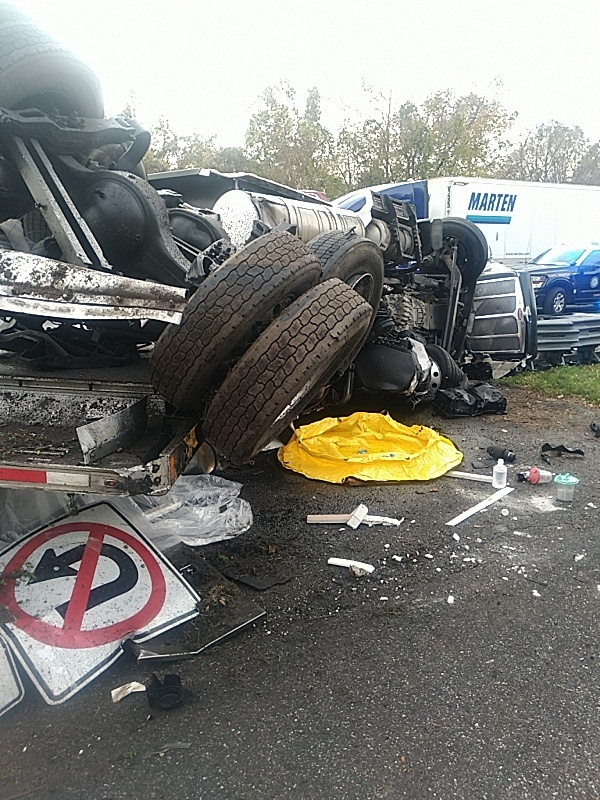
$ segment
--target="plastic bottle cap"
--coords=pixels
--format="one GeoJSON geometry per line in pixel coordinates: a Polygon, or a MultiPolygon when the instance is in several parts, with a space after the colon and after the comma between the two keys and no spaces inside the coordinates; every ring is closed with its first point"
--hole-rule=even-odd
{"type": "Polygon", "coordinates": [[[566,485],[575,485],[579,483],[579,479],[569,473],[559,474],[554,478],[554,482],[559,484],[566,485]]]}

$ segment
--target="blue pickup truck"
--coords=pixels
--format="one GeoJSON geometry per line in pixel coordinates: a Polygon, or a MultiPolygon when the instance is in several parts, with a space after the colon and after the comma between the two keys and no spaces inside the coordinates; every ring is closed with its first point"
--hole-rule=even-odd
{"type": "Polygon", "coordinates": [[[536,298],[536,304],[546,315],[559,315],[565,312],[568,306],[600,306],[600,242],[592,242],[575,246],[560,244],[545,251],[520,268],[520,271],[529,273],[536,298]]]}

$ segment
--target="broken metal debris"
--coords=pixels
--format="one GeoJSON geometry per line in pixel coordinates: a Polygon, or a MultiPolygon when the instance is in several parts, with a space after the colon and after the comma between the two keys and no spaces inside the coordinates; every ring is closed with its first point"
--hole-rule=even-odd
{"type": "Polygon", "coordinates": [[[171,559],[190,585],[202,595],[201,613],[182,630],[166,633],[152,642],[152,649],[143,647],[132,639],[123,642],[122,649],[139,661],[171,662],[193,658],[208,648],[263,618],[267,614],[261,607],[246,597],[240,588],[225,578],[191,547],[185,547],[183,551],[172,555],[171,559]]]}

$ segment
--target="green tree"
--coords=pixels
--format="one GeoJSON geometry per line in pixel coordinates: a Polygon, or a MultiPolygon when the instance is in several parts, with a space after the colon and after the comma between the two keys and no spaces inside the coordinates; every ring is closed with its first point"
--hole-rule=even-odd
{"type": "Polygon", "coordinates": [[[151,145],[144,159],[145,168],[148,174],[156,172],[169,171],[178,167],[181,150],[180,137],[177,136],[171,128],[168,120],[164,118],[160,118],[159,122],[150,130],[151,136],[151,145]]]}
{"type": "Polygon", "coordinates": [[[176,169],[200,168],[209,167],[213,165],[216,155],[215,136],[205,138],[195,134],[185,137],[181,137],[178,142],[178,152],[176,162],[176,169]]]}
{"type": "Polygon", "coordinates": [[[474,93],[455,98],[450,89],[433,95],[425,101],[421,113],[423,124],[430,133],[427,137],[426,158],[427,177],[454,174],[465,174],[471,176],[482,176],[494,172],[507,146],[505,137],[516,116],[510,113],[496,101],[486,99],[474,93]]]}
{"type": "Polygon", "coordinates": [[[213,163],[214,168],[223,172],[250,172],[254,170],[254,165],[242,147],[224,147],[217,151],[214,158],[213,163]]]}
{"type": "Polygon", "coordinates": [[[590,145],[582,130],[577,126],[570,127],[556,121],[545,124],[541,124],[527,134],[523,140],[509,155],[500,173],[502,177],[523,180],[560,183],[573,182],[580,167],[584,170],[583,162],[590,153],[590,145]]]}
{"type": "Polygon", "coordinates": [[[320,95],[317,89],[309,90],[305,108],[301,113],[297,107],[295,90],[284,81],[276,87],[268,87],[261,97],[262,107],[251,116],[246,133],[246,154],[261,175],[296,187],[326,190],[331,171],[333,137],[321,123],[320,95]]]}
{"type": "Polygon", "coordinates": [[[490,101],[473,93],[457,98],[448,90],[431,95],[420,107],[408,100],[394,109],[391,97],[372,96],[379,110],[369,118],[357,124],[346,123],[336,140],[336,172],[348,190],[360,186],[445,175],[462,174],[478,176],[494,173],[507,146],[505,136],[515,117],[494,100],[490,101]]]}
{"type": "Polygon", "coordinates": [[[597,142],[590,146],[582,158],[573,175],[573,183],[593,185],[600,185],[600,142],[597,142]]]}

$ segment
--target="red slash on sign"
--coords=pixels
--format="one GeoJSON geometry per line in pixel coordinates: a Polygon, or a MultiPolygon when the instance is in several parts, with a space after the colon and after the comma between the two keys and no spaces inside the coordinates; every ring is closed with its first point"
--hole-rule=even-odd
{"type": "MultiPolygon", "coordinates": [[[[20,605],[16,596],[16,581],[10,581],[2,593],[2,601],[14,618],[13,624],[38,641],[51,646],[72,649],[96,647],[120,641],[131,633],[148,625],[162,610],[166,596],[166,583],[159,564],[154,555],[140,541],[121,529],[100,523],[88,522],[75,522],[56,526],[34,536],[19,549],[5,567],[5,575],[22,570],[30,558],[41,552],[36,573],[42,564],[50,563],[57,574],[48,574],[46,565],[37,580],[50,580],[67,575],[76,575],[70,599],[64,606],[64,625],[58,627],[28,613],[20,605]],[[99,599],[103,586],[92,589],[101,555],[116,560],[112,554],[117,548],[104,542],[107,535],[134,551],[146,567],[150,584],[150,596],[144,606],[130,617],[108,625],[87,630],[82,629],[86,611],[115,596],[117,589],[99,599]],[[70,561],[67,553],[57,557],[49,543],[55,544],[60,536],[73,533],[88,534],[85,543],[73,549],[70,561]],[[68,565],[80,560],[79,570],[74,570],[68,565]]],[[[128,578],[122,588],[122,594],[132,588],[130,567],[128,578]]],[[[108,585],[119,584],[112,580],[108,585]]],[[[135,574],[138,569],[132,564],[135,574]]]]}

